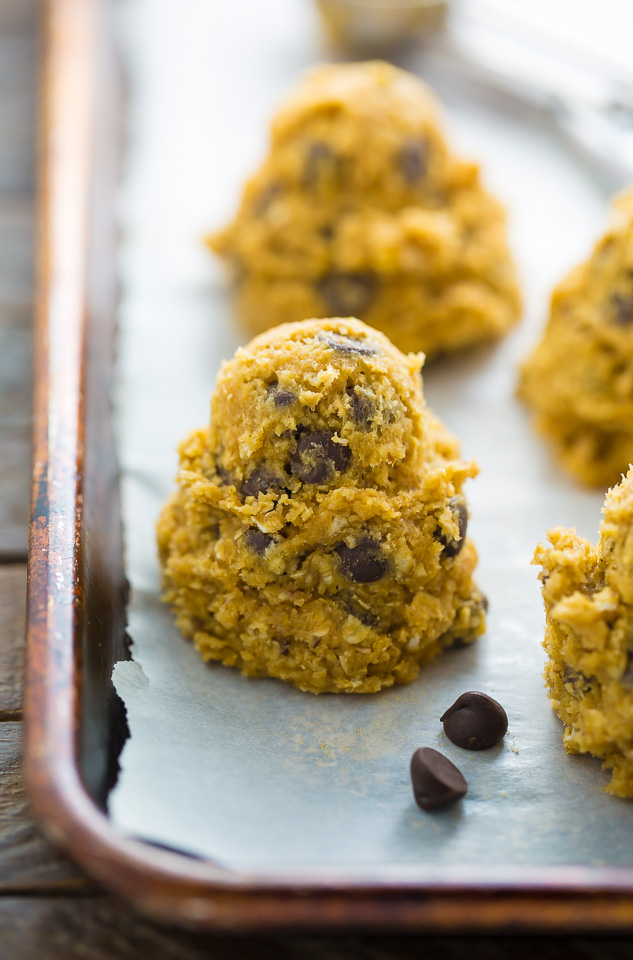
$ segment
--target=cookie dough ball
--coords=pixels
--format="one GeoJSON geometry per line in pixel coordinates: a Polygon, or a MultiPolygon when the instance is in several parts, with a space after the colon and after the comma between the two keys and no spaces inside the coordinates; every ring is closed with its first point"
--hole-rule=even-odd
{"type": "Polygon", "coordinates": [[[470,642],[484,630],[485,600],[471,581],[477,554],[467,535],[468,512],[462,489],[465,480],[476,473],[476,465],[458,460],[458,443],[424,405],[419,372],[421,357],[401,355],[384,336],[356,320],[315,320],[278,327],[255,339],[222,368],[212,400],[210,426],[189,436],[180,447],[179,489],[165,507],[157,528],[166,599],[173,606],[182,632],[193,639],[203,658],[236,666],[248,675],[278,677],[308,691],[370,692],[415,678],[422,664],[448,646],[470,642]]]}
{"type": "Polygon", "coordinates": [[[595,547],[572,530],[558,528],[549,533],[550,546],[538,546],[534,561],[542,566],[541,578],[547,618],[545,645],[549,658],[545,675],[553,705],[565,723],[564,746],[569,753],[588,752],[602,759],[613,775],[607,791],[621,797],[633,795],[633,469],[621,482],[607,493],[599,541],[595,547]]]}
{"type": "Polygon", "coordinates": [[[238,216],[225,230],[208,238],[210,248],[225,258],[234,272],[237,310],[249,328],[257,333],[281,321],[298,321],[310,316],[357,316],[387,334],[401,350],[423,350],[429,355],[503,335],[518,318],[519,300],[513,265],[506,244],[504,213],[500,205],[480,187],[477,166],[457,160],[448,152],[433,95],[419,79],[384,62],[326,65],[310,73],[273,120],[271,149],[259,172],[246,184],[238,216]]]}
{"type": "Polygon", "coordinates": [[[220,474],[230,478],[243,495],[257,495],[271,489],[286,489],[296,500],[312,499],[316,491],[335,487],[378,488],[390,491],[415,483],[430,442],[423,429],[423,406],[418,357],[404,357],[383,335],[354,320],[327,320],[317,324],[284,325],[259,337],[224,365],[212,400],[210,442],[220,474]]]}
{"type": "Polygon", "coordinates": [[[519,393],[534,412],[536,428],[549,440],[556,455],[566,468],[585,484],[604,487],[615,483],[633,459],[633,190],[616,199],[609,231],[596,246],[589,260],[574,269],[553,293],[549,320],[543,338],[522,368],[519,393]]]}

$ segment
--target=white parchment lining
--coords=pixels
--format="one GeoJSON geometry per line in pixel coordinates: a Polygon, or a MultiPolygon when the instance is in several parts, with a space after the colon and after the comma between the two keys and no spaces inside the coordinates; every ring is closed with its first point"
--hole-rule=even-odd
{"type": "Polygon", "coordinates": [[[511,238],[525,293],[525,322],[500,345],[433,365],[424,375],[427,400],[462,439],[464,455],[478,459],[482,473],[466,487],[471,511],[470,531],[481,555],[476,579],[491,601],[488,632],[473,648],[446,654],[423,671],[416,683],[373,696],[311,696],[275,681],[246,679],[228,668],[203,665],[160,602],[153,526],[176,472],[175,446],[184,434],[207,420],[210,394],[219,364],[249,337],[234,326],[220,270],[199,244],[205,230],[221,224],[235,209],[242,181],[264,152],[267,122],[284,93],[308,65],[324,56],[312,7],[297,0],[201,2],[197,0],[129,0],[120,25],[130,84],[127,156],[121,194],[121,306],[116,409],[123,490],[127,569],[133,592],[129,620],[135,662],[116,665],[114,680],[127,708],[131,734],[122,756],[122,772],[109,804],[113,820],[129,833],[219,860],[230,867],[288,871],[333,866],[351,873],[395,866],[610,864],[633,864],[633,805],[605,795],[599,761],[563,754],[560,725],[543,691],[542,603],[531,555],[547,528],[564,523],[595,539],[603,495],[581,490],[555,467],[513,396],[517,363],[539,334],[552,285],[587,252],[604,224],[607,198],[546,131],[456,89],[420,54],[407,64],[432,79],[445,100],[453,140],[465,154],[481,159],[487,185],[509,205],[511,238]],[[460,692],[482,689],[502,701],[511,722],[503,746],[477,755],[458,749],[444,738],[438,718],[460,692]],[[465,801],[430,816],[413,804],[408,769],[411,752],[422,744],[439,748],[460,766],[470,785],[465,801]]]}

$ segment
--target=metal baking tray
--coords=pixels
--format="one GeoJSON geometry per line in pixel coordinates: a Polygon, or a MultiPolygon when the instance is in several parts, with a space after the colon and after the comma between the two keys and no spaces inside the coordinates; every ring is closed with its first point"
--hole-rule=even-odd
{"type": "MultiPolygon", "coordinates": [[[[492,415],[485,471],[505,470],[492,451],[510,451],[512,496],[472,483],[473,535],[482,545],[481,583],[492,595],[490,641],[432,665],[416,685],[372,698],[310,698],[271,681],[248,681],[222,668],[194,670],[186,642],[167,636],[155,664],[184,663],[215,695],[236,697],[236,717],[259,711],[246,736],[252,754],[264,753],[281,733],[264,722],[273,715],[289,726],[301,711],[308,727],[338,723],[338,739],[316,744],[326,761],[297,760],[313,791],[321,789],[324,775],[339,778],[350,735],[366,736],[369,746],[352,751],[347,763],[352,815],[357,808],[366,831],[351,841],[344,857],[276,856],[271,820],[251,807],[255,854],[214,856],[213,834],[199,850],[179,822],[172,842],[159,825],[143,829],[142,814],[124,803],[127,777],[146,741],[132,681],[126,689],[127,713],[111,682],[114,665],[118,690],[143,671],[143,632],[151,622],[165,629],[164,611],[154,621],[155,595],[144,615],[142,588],[131,606],[132,667],[126,629],[127,590],[117,458],[111,407],[117,316],[116,194],[122,108],[117,90],[116,47],[112,40],[113,7],[105,0],[48,0],[45,16],[45,58],[42,120],[40,232],[34,447],[28,614],[26,774],[32,805],[47,835],[95,879],[143,911],[165,920],[215,929],[350,929],[486,931],[533,930],[626,930],[633,928],[633,845],[627,835],[633,809],[600,793],[604,782],[594,760],[563,756],[558,723],[549,713],[539,677],[531,671],[536,654],[524,655],[521,622],[528,623],[529,643],[538,643],[532,605],[536,582],[529,603],[503,581],[503,536],[511,537],[515,516],[521,514],[519,541],[541,538],[539,506],[529,483],[519,483],[533,457],[555,520],[598,525],[599,496],[577,492],[555,471],[515,410],[510,421],[492,415]],[[434,713],[443,696],[472,678],[497,685],[511,718],[506,747],[491,757],[465,759],[476,805],[430,819],[412,805],[406,773],[395,775],[394,758],[425,742],[442,742],[434,713]],[[486,855],[486,829],[510,848],[521,816],[526,857],[486,855]],[[531,856],[542,833],[553,850],[570,821],[577,846],[558,858],[531,856]],[[467,857],[451,846],[451,836],[462,836],[475,808],[488,812],[467,857]],[[393,858],[385,844],[364,861],[361,851],[372,844],[372,823],[412,854],[393,858]],[[559,812],[555,823],[541,816],[539,801],[559,812]],[[507,638],[506,658],[497,657],[495,636],[507,638]],[[395,794],[402,819],[389,826],[395,794]],[[490,537],[485,530],[494,515],[502,518],[490,537]],[[421,726],[411,729],[411,703],[421,726]],[[538,717],[529,713],[540,695],[538,717]],[[510,437],[515,426],[526,439],[510,437]],[[363,763],[373,776],[358,774],[363,763]]],[[[486,402],[494,414],[498,396],[509,396],[517,341],[495,354],[508,362],[490,366],[490,351],[435,366],[426,376],[427,393],[476,455],[477,442],[453,404],[457,394],[464,410],[473,404],[478,375],[491,387],[486,402]]],[[[309,817],[303,827],[292,758],[283,754],[277,788],[299,847],[312,830],[309,817]]],[[[144,777],[139,796],[152,785],[157,762],[172,773],[178,768],[177,744],[140,755],[144,777]]],[[[226,732],[210,713],[199,719],[212,746],[226,732]]],[[[579,255],[602,202],[595,196],[579,233],[579,255]]],[[[229,812],[221,833],[238,836],[245,822],[229,812]]],[[[196,770],[180,766],[181,786],[196,790],[196,770]]],[[[128,566],[134,571],[138,532],[129,531],[128,566]]],[[[289,35],[300,68],[309,45],[289,35]]],[[[219,795],[232,785],[220,777],[211,788],[219,795]]],[[[577,202],[576,186],[569,182],[569,206],[577,202]]],[[[129,337],[128,319],[121,315],[122,337],[129,337]]],[[[182,421],[181,433],[196,424],[182,421]]]]}

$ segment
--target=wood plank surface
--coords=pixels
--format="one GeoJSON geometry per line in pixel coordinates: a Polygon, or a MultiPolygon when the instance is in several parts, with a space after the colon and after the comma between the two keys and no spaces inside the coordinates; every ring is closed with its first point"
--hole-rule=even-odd
{"type": "Polygon", "coordinates": [[[26,570],[23,564],[0,566],[0,720],[21,720],[24,659],[24,648],[26,585],[26,570]]]}
{"type": "Polygon", "coordinates": [[[295,936],[245,937],[213,936],[183,932],[151,924],[131,914],[109,897],[72,897],[18,900],[9,897],[0,899],[0,938],[10,960],[187,960],[331,960],[484,960],[560,960],[565,957],[584,960],[631,960],[631,941],[622,939],[608,941],[576,938],[564,942],[540,939],[416,937],[324,937],[295,936]]]}
{"type": "Polygon", "coordinates": [[[35,0],[0,0],[0,492],[0,563],[26,558],[28,538],[28,492],[30,453],[31,337],[33,290],[35,175],[38,51],[36,21],[39,5],[35,0]]]}
{"type": "MultiPolygon", "coordinates": [[[[0,724],[0,904],[4,895],[24,891],[33,894],[69,892],[75,890],[86,890],[92,888],[76,870],[56,854],[40,834],[30,815],[23,784],[21,743],[22,737],[22,723],[6,721],[0,724]]],[[[0,950],[0,957],[10,956],[0,950]]],[[[0,945],[2,927],[0,923],[0,945]]]]}
{"type": "Polygon", "coordinates": [[[36,38],[28,33],[2,32],[2,18],[0,14],[0,131],[10,131],[10,135],[0,138],[0,196],[7,193],[31,196],[33,192],[35,157],[33,138],[36,119],[36,97],[37,71],[33,68],[36,63],[36,38]]]}
{"type": "Polygon", "coordinates": [[[19,194],[0,195],[0,304],[4,306],[29,305],[33,302],[34,258],[33,254],[34,238],[34,197],[19,194]]]}

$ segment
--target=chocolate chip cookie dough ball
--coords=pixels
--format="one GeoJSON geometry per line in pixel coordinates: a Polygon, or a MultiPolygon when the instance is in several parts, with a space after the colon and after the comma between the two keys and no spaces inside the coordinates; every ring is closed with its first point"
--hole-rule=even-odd
{"type": "Polygon", "coordinates": [[[607,791],[621,797],[633,797],[633,469],[624,479],[607,493],[599,541],[595,547],[573,530],[558,528],[549,533],[550,546],[538,546],[534,561],[542,566],[541,578],[547,618],[545,645],[549,658],[545,674],[552,702],[565,724],[563,743],[569,753],[590,753],[602,759],[613,775],[607,791]]]}
{"type": "Polygon", "coordinates": [[[313,320],[274,328],[241,349],[221,370],[212,400],[210,426],[191,434],[180,447],[179,489],[165,507],[157,528],[165,591],[183,633],[192,638],[203,658],[238,667],[248,675],[278,677],[308,691],[370,692],[415,678],[420,666],[448,646],[471,641],[484,630],[485,601],[472,582],[477,553],[467,535],[468,512],[461,487],[477,466],[460,461],[457,442],[424,405],[419,374],[420,357],[403,355],[381,334],[356,320],[313,320]]]}
{"type": "Polygon", "coordinates": [[[574,269],[553,293],[549,320],[543,338],[522,368],[519,393],[534,412],[536,428],[549,440],[558,460],[583,483],[605,487],[616,482],[633,459],[633,190],[616,199],[609,231],[596,246],[589,260],[574,269]]]}
{"type": "Polygon", "coordinates": [[[401,350],[423,350],[429,355],[466,346],[504,334],[518,318],[519,299],[513,266],[506,242],[503,208],[481,188],[477,166],[455,159],[447,148],[433,95],[418,78],[382,62],[322,66],[307,76],[274,119],[269,156],[245,188],[238,216],[225,230],[208,238],[209,247],[225,258],[234,273],[237,310],[249,328],[257,333],[281,321],[296,321],[312,316],[356,316],[387,334],[401,350]]]}

